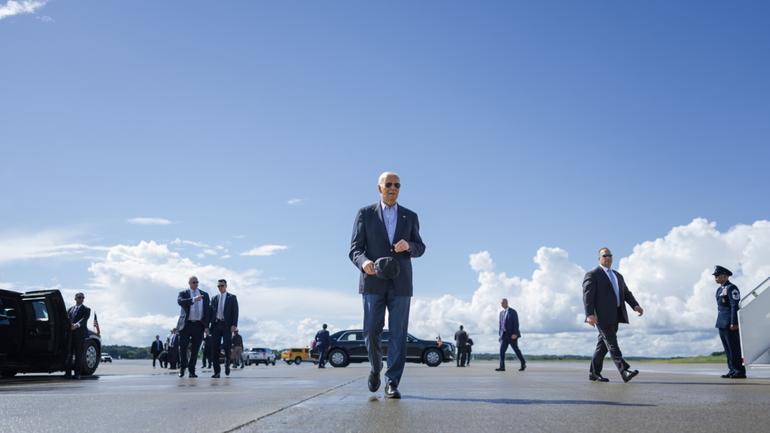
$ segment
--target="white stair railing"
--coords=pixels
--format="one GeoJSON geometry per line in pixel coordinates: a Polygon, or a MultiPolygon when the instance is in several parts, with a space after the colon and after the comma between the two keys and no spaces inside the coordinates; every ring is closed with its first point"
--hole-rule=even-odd
{"type": "Polygon", "coordinates": [[[770,276],[741,299],[738,315],[742,352],[745,365],[770,365],[770,294],[767,290],[770,285],[770,276]]]}

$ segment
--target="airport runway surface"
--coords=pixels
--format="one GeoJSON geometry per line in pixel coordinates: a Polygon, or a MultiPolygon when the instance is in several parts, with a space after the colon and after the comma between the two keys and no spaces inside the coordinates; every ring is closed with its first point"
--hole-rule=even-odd
{"type": "Polygon", "coordinates": [[[152,368],[148,361],[117,361],[99,366],[98,377],[77,381],[46,375],[25,375],[0,382],[0,433],[55,432],[121,433],[146,432],[351,432],[593,432],[722,432],[726,431],[767,432],[770,425],[770,370],[749,370],[749,380],[727,380],[719,378],[724,369],[722,365],[633,363],[642,373],[630,383],[624,385],[617,372],[605,367],[608,384],[587,381],[587,363],[531,362],[525,372],[516,371],[514,361],[507,372],[497,373],[493,362],[476,362],[469,367],[408,365],[401,386],[403,400],[384,400],[382,390],[372,395],[366,387],[367,364],[320,370],[309,364],[299,365],[254,366],[234,370],[230,377],[212,380],[210,368],[199,372],[198,379],[178,378],[173,371],[152,368]]]}

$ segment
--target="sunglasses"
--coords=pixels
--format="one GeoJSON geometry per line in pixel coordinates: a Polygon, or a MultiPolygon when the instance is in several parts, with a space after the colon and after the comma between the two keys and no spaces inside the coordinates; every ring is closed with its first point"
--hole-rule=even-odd
{"type": "Polygon", "coordinates": [[[606,258],[610,257],[610,258],[614,256],[611,254],[604,254],[600,257],[606,258]]]}
{"type": "Polygon", "coordinates": [[[227,287],[225,285],[217,285],[218,289],[219,288],[227,287]]]}
{"type": "Polygon", "coordinates": [[[198,284],[198,281],[191,281],[190,284],[198,284]]]}
{"type": "Polygon", "coordinates": [[[388,182],[384,184],[385,188],[389,188],[394,187],[397,189],[400,189],[401,184],[397,182],[396,183],[390,182],[388,182]]]}

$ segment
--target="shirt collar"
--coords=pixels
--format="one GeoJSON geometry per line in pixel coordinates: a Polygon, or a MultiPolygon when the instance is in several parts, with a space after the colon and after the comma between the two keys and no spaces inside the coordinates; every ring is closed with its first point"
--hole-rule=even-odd
{"type": "Polygon", "coordinates": [[[611,268],[607,268],[602,265],[599,266],[607,273],[610,273],[608,272],[612,269],[611,268]]]}
{"type": "Polygon", "coordinates": [[[388,206],[381,200],[380,202],[381,208],[384,212],[387,209],[397,210],[398,209],[398,205],[397,201],[393,206],[388,206]]]}

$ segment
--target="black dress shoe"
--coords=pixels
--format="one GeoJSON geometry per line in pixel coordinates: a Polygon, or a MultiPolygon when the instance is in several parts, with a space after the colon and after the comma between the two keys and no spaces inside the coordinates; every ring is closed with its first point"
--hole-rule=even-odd
{"type": "Polygon", "coordinates": [[[397,388],[398,387],[393,386],[392,384],[388,383],[385,388],[384,393],[385,398],[392,399],[400,399],[401,395],[397,388]]]}
{"type": "MultiPolygon", "coordinates": [[[[80,380],[81,378],[81,376],[79,375],[75,375],[71,378],[75,380],[80,380]]],[[[745,374],[744,377],[745,379],[745,374]]]]}
{"type": "Polygon", "coordinates": [[[638,370],[623,370],[621,373],[622,378],[624,382],[628,382],[639,373],[638,370]]]}
{"type": "Polygon", "coordinates": [[[732,379],[746,379],[747,377],[745,373],[736,373],[731,376],[732,379]]]}
{"type": "Polygon", "coordinates": [[[216,373],[212,375],[211,378],[220,378],[220,374],[218,373],[216,373]]]}
{"type": "Polygon", "coordinates": [[[184,371],[180,370],[178,374],[178,375],[180,378],[184,377],[185,374],[184,371]]]}
{"type": "Polygon", "coordinates": [[[600,374],[589,373],[589,380],[592,381],[605,382],[609,382],[609,379],[608,379],[604,377],[600,374]]]}
{"type": "Polygon", "coordinates": [[[192,378],[197,378],[198,376],[194,373],[189,373],[189,376],[187,377],[192,378]]]}
{"type": "Polygon", "coordinates": [[[381,383],[379,373],[376,373],[372,371],[371,370],[369,375],[368,382],[368,387],[371,392],[376,392],[379,388],[381,383]]]}
{"type": "Polygon", "coordinates": [[[732,378],[732,373],[727,373],[720,376],[722,378],[732,378]]]}
{"type": "Polygon", "coordinates": [[[525,363],[524,365],[522,365],[518,371],[525,371],[526,367],[525,363]]]}
{"type": "Polygon", "coordinates": [[[230,375],[230,368],[226,368],[225,371],[225,375],[228,376],[230,375]]]}
{"type": "Polygon", "coordinates": [[[505,368],[496,368],[495,371],[500,372],[504,372],[505,370],[505,368]]]}

